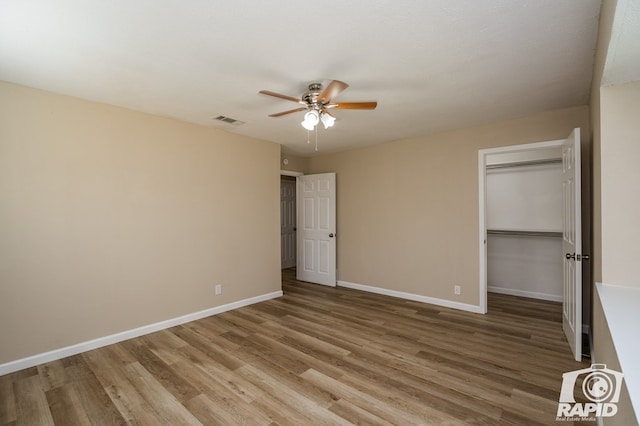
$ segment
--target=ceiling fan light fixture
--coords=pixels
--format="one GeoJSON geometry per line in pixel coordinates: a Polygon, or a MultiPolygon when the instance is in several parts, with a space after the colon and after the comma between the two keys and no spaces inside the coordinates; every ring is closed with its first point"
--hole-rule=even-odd
{"type": "MultiPolygon", "coordinates": [[[[316,130],[316,152],[317,150],[317,127],[322,120],[325,130],[334,125],[336,118],[329,113],[328,109],[334,108],[339,109],[362,110],[371,110],[377,107],[377,101],[363,102],[334,102],[333,98],[337,96],[349,86],[348,84],[337,80],[332,80],[328,84],[314,83],[309,84],[308,91],[304,93],[300,99],[267,90],[261,90],[259,93],[299,104],[297,108],[269,115],[271,117],[278,117],[302,111],[306,111],[301,126],[310,132],[316,130]]],[[[307,134],[307,142],[310,143],[309,134],[307,134]]]]}
{"type": "Polygon", "coordinates": [[[315,110],[310,110],[305,114],[304,119],[301,123],[302,127],[310,131],[313,130],[318,123],[320,119],[320,114],[315,110]]]}
{"type": "Polygon", "coordinates": [[[336,118],[326,113],[322,113],[320,116],[322,122],[326,130],[327,129],[333,126],[335,122],[336,118]]]}

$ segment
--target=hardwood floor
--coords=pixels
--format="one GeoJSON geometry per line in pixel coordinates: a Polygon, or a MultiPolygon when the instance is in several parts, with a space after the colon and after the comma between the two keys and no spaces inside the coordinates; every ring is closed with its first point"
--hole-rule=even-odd
{"type": "Polygon", "coordinates": [[[453,425],[462,424],[554,424],[562,373],[589,366],[573,361],[561,329],[560,304],[493,294],[489,294],[489,314],[480,315],[352,290],[296,282],[292,271],[283,271],[283,297],[229,312],[0,377],[0,424],[48,425],[119,424],[331,425],[348,424],[404,425],[417,424],[453,425]]]}

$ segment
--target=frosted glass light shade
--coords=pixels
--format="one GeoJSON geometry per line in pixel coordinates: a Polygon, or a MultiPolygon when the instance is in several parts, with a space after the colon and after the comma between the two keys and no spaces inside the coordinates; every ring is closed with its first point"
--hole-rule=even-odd
{"type": "Polygon", "coordinates": [[[321,120],[324,125],[325,129],[326,129],[333,126],[335,121],[335,117],[325,113],[321,114],[321,120]]]}
{"type": "Polygon", "coordinates": [[[304,119],[301,123],[302,126],[306,129],[310,131],[314,129],[314,128],[318,123],[320,119],[320,115],[317,110],[313,110],[309,111],[305,114],[304,119]]]}

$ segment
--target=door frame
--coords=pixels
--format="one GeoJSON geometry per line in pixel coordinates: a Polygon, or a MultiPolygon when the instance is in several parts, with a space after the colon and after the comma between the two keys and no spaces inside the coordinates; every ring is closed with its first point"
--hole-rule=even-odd
{"type": "Polygon", "coordinates": [[[283,176],[290,176],[295,177],[302,176],[305,174],[301,172],[290,171],[286,170],[280,170],[280,175],[283,176]]]}
{"type": "Polygon", "coordinates": [[[487,250],[486,197],[487,156],[494,154],[498,154],[522,152],[529,152],[553,148],[561,148],[566,139],[531,143],[494,148],[480,149],[478,152],[478,179],[479,187],[478,191],[479,199],[479,307],[481,313],[487,314],[487,250]]]}

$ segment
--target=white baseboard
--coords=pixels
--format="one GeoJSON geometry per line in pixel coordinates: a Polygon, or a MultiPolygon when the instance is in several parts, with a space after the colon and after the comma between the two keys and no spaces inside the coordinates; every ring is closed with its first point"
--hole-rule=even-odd
{"type": "Polygon", "coordinates": [[[482,309],[478,306],[447,300],[393,290],[377,287],[343,281],[338,281],[336,285],[343,287],[394,297],[431,304],[466,311],[476,313],[483,313],[482,309]]]}
{"type": "Polygon", "coordinates": [[[196,312],[175,318],[140,327],[133,329],[54,350],[13,361],[4,364],[0,364],[0,376],[24,369],[70,356],[151,333],[200,319],[260,302],[283,296],[282,290],[265,294],[196,312]]]}
{"type": "Polygon", "coordinates": [[[544,300],[558,302],[563,302],[563,295],[556,295],[520,290],[491,286],[487,287],[488,292],[510,295],[515,296],[531,298],[544,300]]]}

